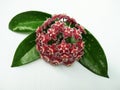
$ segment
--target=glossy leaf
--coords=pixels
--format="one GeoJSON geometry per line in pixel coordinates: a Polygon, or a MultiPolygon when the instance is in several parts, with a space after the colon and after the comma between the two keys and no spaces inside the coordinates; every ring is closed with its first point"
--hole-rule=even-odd
{"type": "Polygon", "coordinates": [[[80,63],[88,69],[94,73],[101,76],[108,77],[108,69],[106,57],[104,52],[98,41],[96,39],[88,30],[86,30],[86,34],[81,35],[83,36],[83,40],[85,41],[85,47],[84,52],[85,52],[81,60],[79,60],[80,63]]]}
{"type": "Polygon", "coordinates": [[[9,24],[9,29],[13,30],[12,31],[24,33],[32,32],[36,30],[38,26],[42,25],[42,24],[47,18],[51,17],[51,15],[43,12],[37,11],[26,11],[28,12],[24,12],[19,14],[12,18],[12,19],[9,24]]]}
{"type": "Polygon", "coordinates": [[[40,58],[39,54],[36,49],[35,44],[36,46],[35,38],[36,40],[36,35],[34,31],[32,34],[31,34],[21,42],[16,51],[14,57],[12,64],[12,67],[20,66],[34,61],[38,59],[39,58],[40,58]]]}
{"type": "MultiPolygon", "coordinates": [[[[47,18],[51,17],[51,15],[49,14],[37,11],[27,11],[29,12],[24,12],[17,15],[11,20],[9,24],[9,28],[13,31],[18,32],[23,32],[25,33],[30,32],[34,32],[30,35],[22,42],[21,43],[18,47],[15,53],[14,59],[13,60],[12,67],[19,66],[29,63],[38,59],[39,57],[39,53],[36,51],[35,46],[35,32],[36,28],[42,24],[47,18]]],[[[87,29],[85,34],[82,35],[85,42],[85,47],[84,51],[85,53],[81,60],[78,61],[85,67],[94,73],[101,76],[108,77],[108,69],[106,57],[104,52],[98,41],[96,39],[87,29]]],[[[72,41],[74,41],[73,39],[72,41]]]]}

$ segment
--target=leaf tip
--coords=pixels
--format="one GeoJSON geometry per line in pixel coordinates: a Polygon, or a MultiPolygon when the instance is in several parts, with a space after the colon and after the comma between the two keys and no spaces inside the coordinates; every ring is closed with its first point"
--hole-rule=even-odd
{"type": "MultiPolygon", "coordinates": [[[[20,66],[19,63],[17,63],[13,62],[11,66],[13,69],[13,67],[17,67],[20,66]]],[[[13,59],[13,61],[14,61],[14,60],[13,59]]]]}
{"type": "Polygon", "coordinates": [[[104,76],[107,78],[110,78],[109,75],[104,76]]]}
{"type": "Polygon", "coordinates": [[[16,66],[11,65],[12,68],[16,66]]]}
{"type": "Polygon", "coordinates": [[[105,77],[106,78],[110,78],[108,74],[104,75],[99,75],[105,77]]]}
{"type": "Polygon", "coordinates": [[[11,66],[12,67],[16,67],[13,63],[11,66]]]}

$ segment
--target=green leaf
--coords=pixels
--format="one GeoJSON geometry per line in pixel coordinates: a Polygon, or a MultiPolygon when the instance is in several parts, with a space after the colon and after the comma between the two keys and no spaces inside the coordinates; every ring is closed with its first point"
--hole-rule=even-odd
{"type": "Polygon", "coordinates": [[[11,29],[11,30],[16,32],[27,33],[32,32],[36,30],[38,26],[42,25],[45,20],[50,17],[51,17],[51,15],[43,12],[37,11],[26,11],[28,12],[24,12],[19,14],[12,18],[12,19],[9,24],[9,29],[11,29]]]}
{"type": "Polygon", "coordinates": [[[81,35],[83,36],[83,40],[85,41],[85,47],[84,52],[85,52],[81,60],[79,60],[80,63],[88,69],[94,73],[101,76],[109,78],[107,77],[109,77],[108,74],[108,69],[106,57],[104,52],[98,41],[96,39],[88,30],[86,30],[86,34],[81,35]]]}
{"type": "Polygon", "coordinates": [[[39,58],[40,58],[39,54],[36,49],[35,44],[36,46],[35,38],[36,40],[36,35],[34,31],[32,34],[31,34],[21,42],[16,51],[14,57],[12,64],[12,67],[20,66],[34,61],[38,59],[39,58]]]}
{"type": "MultiPolygon", "coordinates": [[[[41,25],[47,18],[51,17],[51,15],[43,12],[35,11],[26,11],[28,12],[24,12],[17,15],[10,21],[9,26],[9,27],[12,31],[25,33],[32,32],[34,32],[28,36],[25,40],[21,42],[16,51],[14,57],[12,65],[12,67],[19,66],[29,63],[38,59],[39,58],[40,58],[39,54],[36,50],[35,45],[36,44],[35,41],[36,36],[34,31],[35,31],[37,27],[41,25]]],[[[104,52],[98,41],[95,38],[88,30],[86,30],[86,34],[83,34],[83,39],[85,42],[85,47],[84,51],[85,53],[82,59],[78,61],[81,63],[81,64],[94,73],[101,76],[108,77],[108,69],[106,57],[104,52]]],[[[72,41],[74,41],[74,39],[69,39],[72,41]]]]}

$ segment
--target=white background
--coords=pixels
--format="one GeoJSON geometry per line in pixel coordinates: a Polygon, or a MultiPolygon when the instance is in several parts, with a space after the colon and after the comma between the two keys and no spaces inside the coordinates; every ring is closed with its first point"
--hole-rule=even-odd
{"type": "Polygon", "coordinates": [[[120,90],[120,16],[120,0],[50,0],[0,0],[0,90],[120,90]],[[66,14],[74,18],[81,24],[89,30],[98,40],[101,44],[106,54],[108,63],[108,67],[109,79],[102,77],[96,75],[91,72],[85,68],[77,62],[74,63],[71,67],[61,66],[52,66],[40,59],[39,60],[24,66],[13,68],[10,67],[11,65],[14,53],[18,45],[26,36],[27,35],[18,34],[10,31],[8,28],[9,21],[17,14],[29,10],[35,10],[47,12],[53,14],[65,13],[66,14]]]}

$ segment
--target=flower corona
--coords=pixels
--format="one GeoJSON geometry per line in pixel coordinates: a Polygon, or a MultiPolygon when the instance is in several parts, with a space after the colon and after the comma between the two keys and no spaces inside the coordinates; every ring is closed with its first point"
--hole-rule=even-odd
{"type": "Polygon", "coordinates": [[[42,26],[38,27],[38,29],[36,31],[36,46],[37,50],[40,54],[43,59],[51,64],[56,65],[65,64],[63,65],[69,66],[76,60],[80,60],[84,53],[84,43],[82,39],[82,33],[85,33],[84,28],[75,21],[75,19],[69,17],[69,16],[62,14],[58,14],[60,15],[55,15],[50,18],[49,18],[44,22],[42,26]]]}

